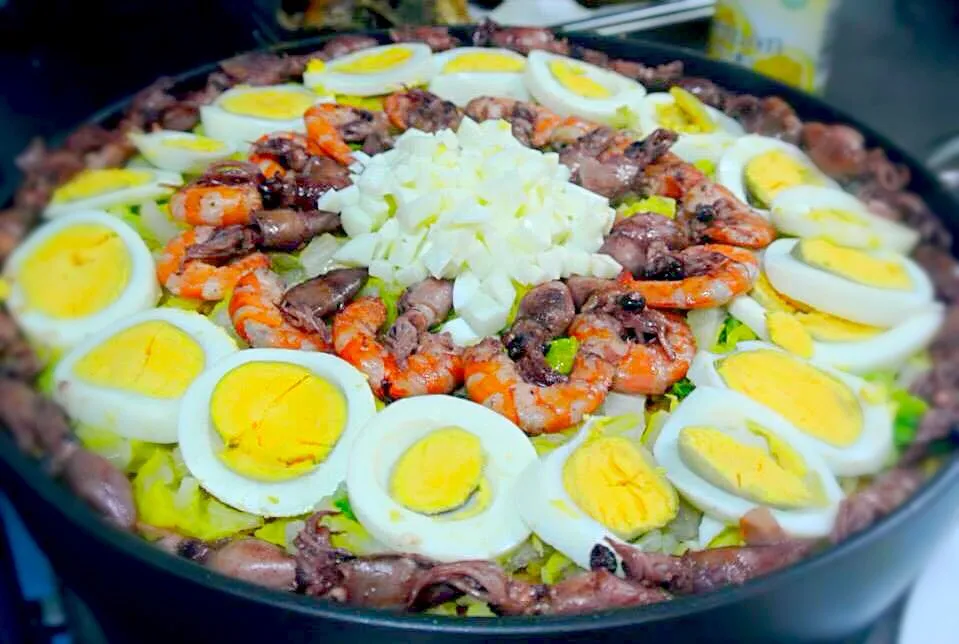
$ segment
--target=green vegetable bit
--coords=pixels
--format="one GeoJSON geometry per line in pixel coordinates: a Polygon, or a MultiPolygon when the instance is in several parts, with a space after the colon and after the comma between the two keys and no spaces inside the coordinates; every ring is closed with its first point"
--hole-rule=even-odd
{"type": "Polygon", "coordinates": [[[687,378],[684,378],[673,384],[667,395],[675,396],[680,401],[689,395],[695,389],[695,385],[687,378]]]}
{"type": "Polygon", "coordinates": [[[382,300],[387,310],[387,314],[386,327],[392,325],[398,314],[398,302],[405,289],[401,286],[394,284],[388,283],[381,279],[376,277],[370,277],[360,295],[377,296],[382,300]]]}
{"type": "Polygon", "coordinates": [[[727,353],[732,351],[739,342],[757,340],[758,336],[748,327],[738,320],[731,316],[727,316],[720,330],[715,343],[710,350],[715,353],[727,353]]]}
{"type": "Polygon", "coordinates": [[[628,199],[618,208],[617,212],[620,217],[630,217],[639,213],[651,213],[658,214],[671,219],[675,218],[677,210],[677,202],[672,198],[653,195],[642,199],[628,199]]]}
{"type": "Polygon", "coordinates": [[[559,338],[552,341],[549,346],[546,356],[546,360],[550,367],[556,371],[565,375],[569,374],[572,370],[574,360],[579,348],[579,342],[574,338],[559,338]]]}

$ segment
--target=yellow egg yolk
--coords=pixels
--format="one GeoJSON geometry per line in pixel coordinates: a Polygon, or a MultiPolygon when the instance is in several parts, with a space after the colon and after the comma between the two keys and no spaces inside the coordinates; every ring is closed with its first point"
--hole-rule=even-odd
{"type": "Polygon", "coordinates": [[[549,62],[550,71],[557,81],[566,89],[581,97],[591,99],[603,99],[611,97],[612,93],[606,86],[590,77],[587,69],[579,65],[570,62],[559,60],[549,62]]]}
{"type": "Polygon", "coordinates": [[[815,310],[776,291],[764,273],[759,277],[750,294],[767,312],[767,325],[769,314],[775,312],[786,313],[798,320],[810,337],[815,340],[826,342],[839,342],[865,340],[882,332],[880,328],[854,322],[815,310]]]}
{"type": "Polygon", "coordinates": [[[768,207],[774,198],[784,189],[801,185],[820,185],[822,181],[818,174],[811,168],[782,150],[771,150],[754,156],[746,165],[744,178],[748,192],[755,202],[762,207],[768,207]]]}
{"type": "Polygon", "coordinates": [[[390,479],[390,493],[393,499],[405,507],[415,512],[432,515],[448,512],[463,507],[482,483],[485,458],[480,439],[473,434],[459,427],[448,427],[433,431],[418,440],[403,453],[394,466],[390,479]]]}
{"type": "Polygon", "coordinates": [[[359,56],[352,60],[334,65],[333,69],[337,72],[348,74],[376,74],[391,70],[405,63],[413,56],[413,52],[405,48],[397,47],[375,53],[359,56]]]}
{"type": "Polygon", "coordinates": [[[672,103],[665,103],[656,106],[657,118],[661,126],[682,133],[709,133],[716,130],[716,126],[702,102],[693,94],[679,87],[672,87],[669,93],[674,99],[672,103]]]}
{"type": "Polygon", "coordinates": [[[763,349],[733,354],[716,362],[717,372],[729,387],[776,411],[799,429],[824,442],[839,447],[846,447],[856,442],[863,430],[863,412],[858,398],[848,386],[817,368],[780,351],[763,349]]]}
{"type": "Polygon", "coordinates": [[[498,52],[471,52],[454,57],[448,61],[443,69],[443,73],[486,72],[500,72],[515,73],[522,72],[525,66],[525,61],[498,52]]]}
{"type": "Polygon", "coordinates": [[[213,426],[225,443],[220,458],[235,471],[249,477],[264,480],[286,480],[303,474],[325,459],[335,446],[346,425],[347,411],[345,398],[338,387],[303,367],[287,363],[253,362],[239,366],[228,373],[217,384],[211,397],[210,410],[213,426]]]}
{"type": "Polygon", "coordinates": [[[315,58],[308,61],[305,70],[306,73],[317,73],[322,72],[327,68],[325,61],[315,58]]]}
{"type": "Polygon", "coordinates": [[[171,137],[163,140],[161,144],[165,147],[186,150],[196,152],[216,152],[224,148],[224,144],[220,141],[204,136],[196,136],[192,137],[171,137]]]}
{"type": "Polygon", "coordinates": [[[808,264],[855,282],[873,287],[898,290],[910,290],[913,285],[908,272],[902,262],[877,258],[861,250],[838,246],[822,239],[803,239],[795,246],[797,258],[808,264]]]}
{"type": "Polygon", "coordinates": [[[52,317],[65,319],[86,317],[106,308],[118,299],[128,284],[132,267],[131,257],[123,241],[115,230],[100,224],[78,224],[63,229],[43,241],[22,263],[17,277],[28,308],[52,317]]]}
{"type": "Polygon", "coordinates": [[[717,428],[692,426],[681,429],[679,437],[679,452],[684,463],[709,482],[735,495],[766,505],[783,508],[806,508],[814,502],[813,495],[802,476],[784,467],[769,450],[757,445],[744,443],[717,428]]]}
{"type": "Polygon", "coordinates": [[[142,185],[149,182],[154,175],[148,171],[141,170],[117,169],[108,169],[85,170],[65,184],[60,187],[53,193],[52,202],[57,203],[71,202],[142,185]]]}
{"type": "Polygon", "coordinates": [[[275,120],[287,120],[302,117],[304,113],[314,102],[314,98],[305,92],[285,91],[274,89],[265,88],[241,92],[221,98],[220,105],[224,110],[238,115],[275,120]]]}
{"type": "Polygon", "coordinates": [[[74,373],[88,383],[105,387],[120,389],[158,398],[179,398],[204,368],[205,358],[203,350],[193,338],[175,325],[162,321],[156,320],[141,323],[121,331],[89,352],[74,365],[74,373]]]}
{"type": "Polygon", "coordinates": [[[770,340],[775,344],[792,353],[805,358],[811,358],[814,350],[812,338],[799,319],[788,313],[779,311],[774,311],[766,313],[766,324],[770,340]]]}
{"type": "Polygon", "coordinates": [[[570,497],[581,510],[620,537],[630,539],[650,530],[661,527],[674,518],[678,511],[678,498],[674,489],[633,442],[625,437],[600,435],[589,438],[568,457],[563,468],[563,485],[570,497]]]}

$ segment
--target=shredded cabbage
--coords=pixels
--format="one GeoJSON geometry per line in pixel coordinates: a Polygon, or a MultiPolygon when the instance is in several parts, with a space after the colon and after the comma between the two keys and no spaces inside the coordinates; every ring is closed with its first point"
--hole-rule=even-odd
{"type": "Polygon", "coordinates": [[[332,258],[342,244],[345,238],[338,238],[328,232],[312,239],[299,254],[299,260],[304,273],[304,277],[308,279],[324,274],[335,267],[336,263],[332,258]]]}
{"type": "Polygon", "coordinates": [[[731,316],[727,316],[720,330],[715,343],[710,350],[715,353],[727,353],[733,350],[739,342],[757,340],[758,336],[748,327],[738,320],[731,316]]]}
{"type": "Polygon", "coordinates": [[[533,287],[521,283],[511,279],[515,292],[514,300],[507,317],[507,329],[515,321],[521,301],[530,290],[533,287]]]}
{"type": "Polygon", "coordinates": [[[203,313],[212,305],[203,300],[194,298],[184,298],[165,291],[158,305],[159,307],[172,308],[203,313]]]}
{"type": "Polygon", "coordinates": [[[305,276],[302,264],[297,254],[289,253],[276,252],[269,254],[271,265],[271,269],[278,274],[288,283],[294,283],[302,280],[305,276]]]}
{"type": "Polygon", "coordinates": [[[122,471],[129,473],[133,473],[149,460],[157,449],[166,449],[157,444],[124,437],[112,431],[87,425],[79,422],[73,431],[85,448],[102,456],[122,471]]]}
{"type": "Polygon", "coordinates": [[[305,524],[305,517],[292,517],[277,519],[267,521],[263,526],[259,528],[253,533],[255,537],[287,549],[292,546],[292,540],[305,524]]]}
{"type": "Polygon", "coordinates": [[[709,178],[712,179],[715,177],[716,169],[716,163],[709,159],[699,159],[691,164],[698,169],[709,178]]]}
{"type": "Polygon", "coordinates": [[[202,490],[195,478],[184,474],[182,459],[174,456],[175,449],[157,446],[150,457],[138,469],[133,481],[134,498],[140,518],[149,525],[174,530],[181,534],[204,540],[216,540],[244,532],[250,532],[262,526],[263,518],[230,508],[202,490]]]}
{"type": "Polygon", "coordinates": [[[740,528],[737,526],[728,526],[708,543],[707,548],[717,548],[735,546],[744,546],[745,544],[740,528]]]}

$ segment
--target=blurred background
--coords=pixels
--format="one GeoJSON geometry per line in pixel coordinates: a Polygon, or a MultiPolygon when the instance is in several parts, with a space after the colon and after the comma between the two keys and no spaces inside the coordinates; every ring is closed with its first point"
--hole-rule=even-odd
{"type": "MultiPolygon", "coordinates": [[[[56,137],[96,111],[142,87],[161,75],[170,75],[250,49],[331,32],[405,24],[468,23],[489,15],[507,24],[536,24],[563,30],[586,30],[619,37],[648,39],[688,47],[743,64],[824,95],[827,100],[885,134],[916,157],[959,168],[959,88],[959,4],[954,0],[671,0],[636,2],[593,0],[267,0],[83,0],[0,0],[0,203],[18,181],[11,159],[35,136],[56,137]]],[[[40,552],[33,546],[10,507],[0,496],[0,642],[101,642],[94,619],[57,583],[40,552]]],[[[881,624],[855,641],[895,642],[900,606],[881,624]]]]}

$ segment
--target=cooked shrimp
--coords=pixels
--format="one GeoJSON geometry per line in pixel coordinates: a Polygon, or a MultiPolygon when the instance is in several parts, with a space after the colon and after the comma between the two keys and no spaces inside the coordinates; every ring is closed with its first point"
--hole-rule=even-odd
{"type": "Polygon", "coordinates": [[[688,190],[682,201],[681,217],[688,222],[691,235],[704,241],[739,246],[754,249],[764,248],[773,242],[777,234],[772,224],[746,204],[742,202],[724,187],[709,180],[704,180],[688,190]]]}
{"type": "Polygon", "coordinates": [[[424,90],[418,89],[412,89],[405,91],[395,92],[385,99],[384,110],[390,122],[396,127],[404,131],[411,128],[427,132],[436,132],[446,129],[457,129],[464,113],[456,105],[424,90]]]}
{"type": "Polygon", "coordinates": [[[259,182],[262,178],[260,169],[253,164],[227,161],[211,165],[203,175],[181,188],[172,195],[170,202],[170,213],[174,219],[194,225],[216,226],[245,225],[249,223],[253,212],[262,208],[263,204],[259,189],[259,182]]]}
{"type": "Polygon", "coordinates": [[[477,121],[503,119],[511,124],[514,137],[525,145],[540,148],[550,143],[552,134],[563,122],[563,118],[545,107],[509,98],[484,96],[473,99],[465,107],[466,115],[477,121]]]}
{"type": "Polygon", "coordinates": [[[415,351],[404,360],[399,360],[379,337],[379,331],[387,319],[386,307],[378,297],[361,297],[346,306],[333,320],[333,342],[336,353],[367,375],[371,387],[378,398],[389,400],[418,395],[451,393],[463,380],[463,365],[460,353],[450,340],[448,334],[422,333],[415,351]]]}
{"type": "Polygon", "coordinates": [[[707,244],[684,249],[675,255],[682,267],[683,278],[663,281],[636,280],[625,271],[619,278],[620,284],[643,295],[649,307],[666,309],[693,309],[717,307],[725,304],[735,297],[750,290],[759,273],[758,261],[750,251],[738,247],[716,244],[707,244]]]}
{"type": "Polygon", "coordinates": [[[685,162],[673,153],[667,151],[654,162],[645,166],[643,173],[643,185],[646,191],[650,194],[673,198],[678,200],[685,196],[693,187],[707,180],[707,176],[690,163],[685,162]]]}
{"type": "Polygon", "coordinates": [[[571,116],[561,121],[553,130],[550,136],[549,143],[553,145],[569,145],[574,143],[583,137],[599,129],[602,125],[598,123],[580,118],[581,117],[571,116]]]}
{"type": "Polygon", "coordinates": [[[255,348],[278,348],[297,349],[309,351],[328,351],[330,346],[328,338],[320,332],[306,332],[291,325],[282,315],[279,305],[285,290],[285,286],[280,277],[266,268],[259,268],[244,275],[238,280],[229,303],[229,314],[237,334],[255,348]]]}
{"type": "Polygon", "coordinates": [[[311,106],[304,114],[308,138],[322,151],[342,165],[347,166],[353,163],[352,151],[337,127],[342,124],[345,117],[345,112],[357,109],[347,106],[340,105],[333,103],[323,103],[311,106]]]}
{"type": "Polygon", "coordinates": [[[252,270],[269,266],[269,259],[264,253],[254,252],[232,260],[222,265],[215,265],[199,259],[187,259],[187,251],[196,244],[202,244],[212,237],[216,229],[211,227],[199,226],[188,230],[170,240],[158,260],[156,269],[158,281],[170,292],[181,297],[217,301],[223,299],[233,288],[242,275],[252,270]]]}
{"type": "MultiPolygon", "coordinates": [[[[598,310],[592,310],[577,315],[569,329],[568,334],[580,341],[582,349],[596,353],[615,366],[615,372],[612,389],[620,393],[654,395],[663,394],[670,386],[686,375],[696,351],[695,340],[690,328],[680,314],[648,309],[637,313],[623,310],[627,318],[598,310]],[[653,336],[649,342],[644,341],[647,335],[653,336]]],[[[619,297],[615,292],[612,297],[619,297]]]]}
{"type": "Polygon", "coordinates": [[[316,143],[302,134],[291,132],[276,132],[264,135],[255,141],[251,148],[248,160],[260,168],[266,178],[270,178],[285,175],[289,170],[300,171],[305,167],[308,160],[312,157],[322,155],[323,152],[316,143]]]}
{"type": "Polygon", "coordinates": [[[593,412],[602,404],[613,381],[614,367],[595,354],[581,349],[575,358],[572,371],[564,382],[542,387],[525,381],[498,338],[487,338],[476,345],[465,350],[464,357],[464,370],[466,391],[470,399],[485,406],[510,419],[528,434],[535,435],[545,432],[556,432],[568,428],[582,420],[585,415],[593,412]]]}

